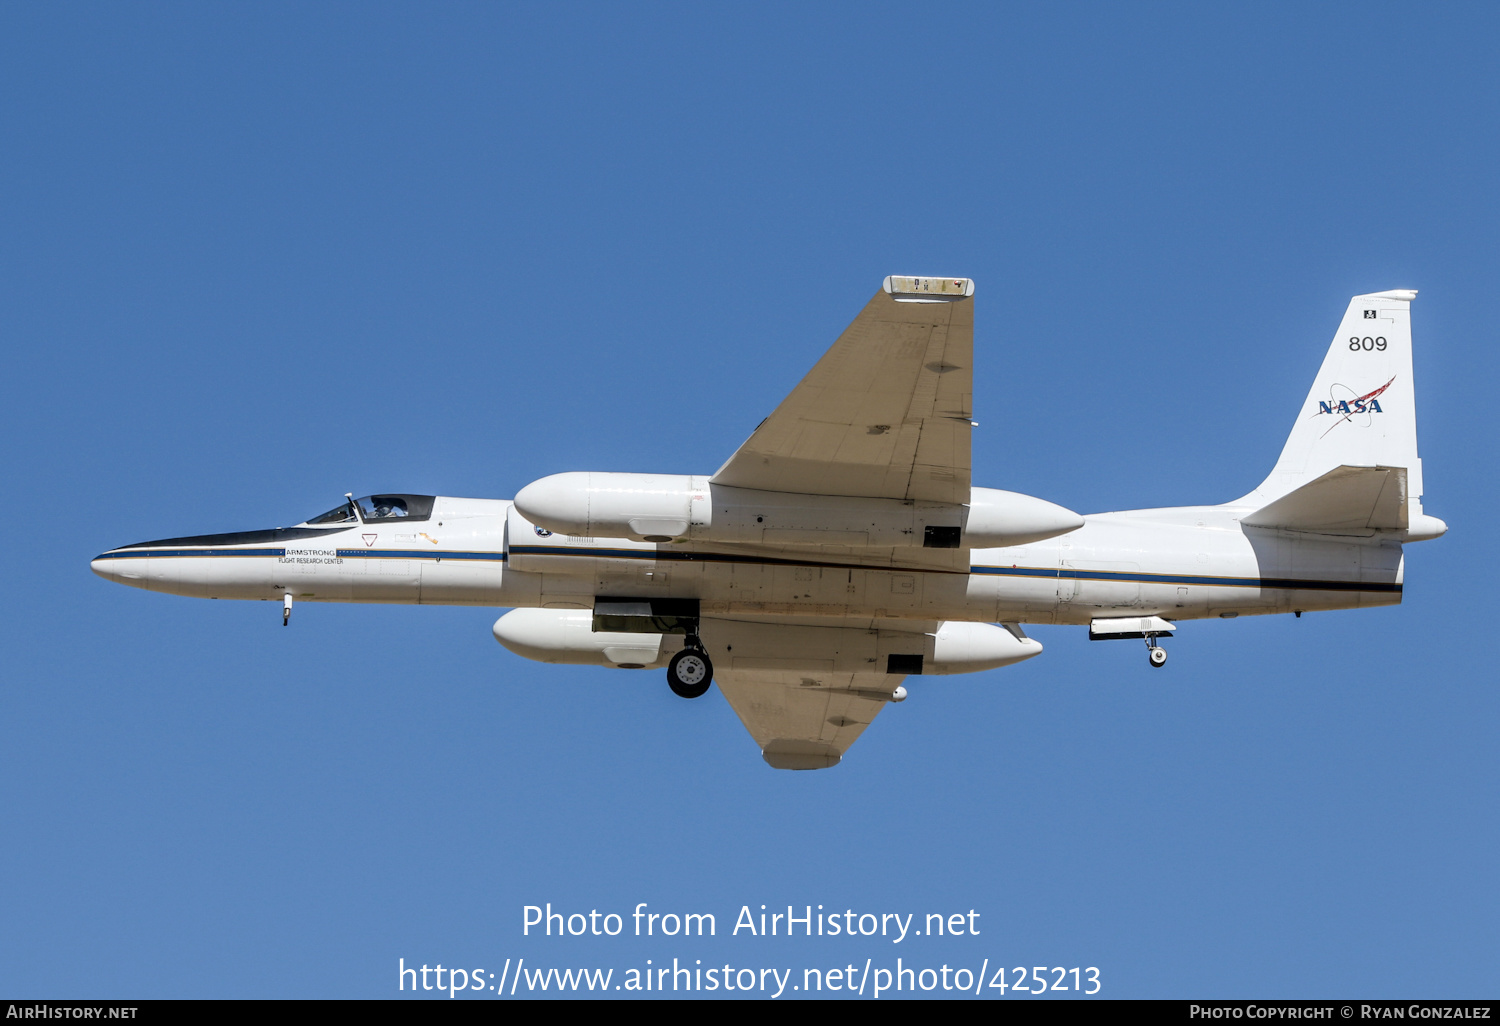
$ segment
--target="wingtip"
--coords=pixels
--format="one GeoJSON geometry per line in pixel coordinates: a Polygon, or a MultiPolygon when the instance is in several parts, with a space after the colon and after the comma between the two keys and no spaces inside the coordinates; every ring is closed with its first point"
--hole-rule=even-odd
{"type": "Polygon", "coordinates": [[[897,302],[949,302],[970,297],[974,294],[974,283],[972,279],[949,277],[931,277],[890,275],[883,280],[882,289],[897,302]]]}

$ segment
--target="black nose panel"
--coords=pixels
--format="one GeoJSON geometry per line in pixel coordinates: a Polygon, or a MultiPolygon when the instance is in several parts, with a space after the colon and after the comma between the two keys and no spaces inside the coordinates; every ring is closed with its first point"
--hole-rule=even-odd
{"type": "Polygon", "coordinates": [[[183,537],[138,543],[118,548],[135,549],[231,546],[271,542],[292,541],[316,537],[330,537],[351,530],[358,524],[347,527],[333,528],[284,528],[183,537]]]}

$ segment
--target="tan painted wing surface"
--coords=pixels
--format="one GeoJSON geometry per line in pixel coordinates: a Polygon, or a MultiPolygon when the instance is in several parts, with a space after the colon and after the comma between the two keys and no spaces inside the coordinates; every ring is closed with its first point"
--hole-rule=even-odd
{"type": "Polygon", "coordinates": [[[972,298],[933,303],[899,302],[881,290],[798,385],[711,479],[718,484],[775,491],[965,503],[970,500],[973,322],[972,298]]]}
{"type": "Polygon", "coordinates": [[[872,673],[730,669],[716,672],[715,682],[761,748],[764,760],[774,767],[786,769],[817,769],[835,765],[887,702],[887,698],[901,682],[902,676],[872,673]]]}

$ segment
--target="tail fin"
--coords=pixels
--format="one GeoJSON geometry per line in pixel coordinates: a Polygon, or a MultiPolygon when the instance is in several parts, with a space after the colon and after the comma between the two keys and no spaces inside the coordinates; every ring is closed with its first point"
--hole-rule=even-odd
{"type": "Polygon", "coordinates": [[[1415,290],[1393,290],[1353,297],[1273,471],[1259,487],[1233,504],[1261,508],[1341,467],[1404,468],[1409,512],[1414,517],[1421,515],[1422,476],[1417,450],[1409,304],[1417,296],[1415,290]]]}

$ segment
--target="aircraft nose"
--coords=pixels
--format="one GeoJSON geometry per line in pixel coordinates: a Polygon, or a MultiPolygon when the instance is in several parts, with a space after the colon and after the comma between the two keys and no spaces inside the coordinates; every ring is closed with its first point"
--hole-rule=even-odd
{"type": "Polygon", "coordinates": [[[110,553],[106,552],[95,556],[88,566],[106,580],[122,580],[125,574],[119,572],[123,569],[124,559],[110,559],[110,553]]]}
{"type": "Polygon", "coordinates": [[[146,576],[140,560],[126,559],[115,557],[112,550],[95,557],[90,564],[91,570],[97,575],[107,580],[138,587],[144,587],[146,576]]]}

